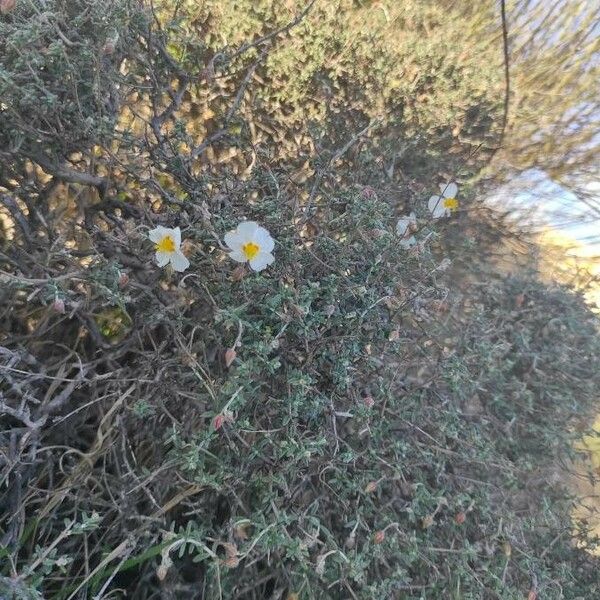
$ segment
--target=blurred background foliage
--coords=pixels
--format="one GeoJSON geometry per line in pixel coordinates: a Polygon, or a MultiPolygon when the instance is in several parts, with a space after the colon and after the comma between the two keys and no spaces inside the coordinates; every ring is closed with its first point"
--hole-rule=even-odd
{"type": "Polygon", "coordinates": [[[575,502],[564,485],[587,478],[593,496],[597,465],[577,462],[594,447],[590,417],[597,403],[600,377],[597,319],[576,291],[594,283],[587,273],[561,287],[545,275],[557,257],[513,220],[502,198],[492,210],[481,199],[531,169],[539,169],[595,207],[589,184],[597,175],[597,8],[583,0],[507,4],[510,98],[507,106],[502,30],[498,3],[444,0],[186,1],[3,0],[0,24],[0,467],[0,596],[11,598],[380,598],[592,598],[598,594],[594,505],[573,526],[568,516],[575,502]],[[261,275],[235,270],[218,241],[244,217],[260,221],[276,238],[276,263],[261,275]],[[192,268],[182,276],[156,268],[146,231],[157,225],[181,226],[192,268]],[[445,223],[430,223],[425,202],[449,178],[460,183],[461,210],[445,223]],[[414,209],[419,219],[419,246],[408,254],[393,233],[398,216],[414,209]]]}

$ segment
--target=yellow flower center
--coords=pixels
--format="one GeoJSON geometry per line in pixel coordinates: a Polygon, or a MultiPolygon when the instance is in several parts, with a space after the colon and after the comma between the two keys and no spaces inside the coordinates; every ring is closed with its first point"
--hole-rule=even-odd
{"type": "Polygon", "coordinates": [[[459,203],[457,199],[455,198],[444,198],[443,203],[444,208],[451,210],[454,210],[458,209],[459,203]]]}
{"type": "Polygon", "coordinates": [[[253,242],[248,242],[242,246],[242,250],[247,259],[251,260],[259,253],[260,249],[259,245],[253,242]]]}
{"type": "Polygon", "coordinates": [[[175,252],[176,246],[175,248],[175,243],[173,239],[169,234],[159,241],[156,245],[156,250],[160,252],[171,253],[175,252]]]}

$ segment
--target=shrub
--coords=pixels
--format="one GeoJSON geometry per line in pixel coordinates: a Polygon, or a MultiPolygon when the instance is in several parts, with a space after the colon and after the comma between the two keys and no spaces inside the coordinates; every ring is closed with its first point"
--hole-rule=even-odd
{"type": "Polygon", "coordinates": [[[0,95],[2,102],[0,113],[0,144],[3,149],[20,156],[33,157],[45,156],[45,160],[63,160],[68,154],[110,138],[120,105],[118,66],[123,58],[123,49],[130,41],[130,21],[136,17],[132,2],[115,0],[104,3],[53,0],[42,3],[32,0],[21,0],[14,9],[0,20],[0,53],[2,57],[0,72],[0,95]]]}
{"type": "MultiPolygon", "coordinates": [[[[570,501],[558,484],[548,485],[550,461],[568,451],[574,416],[587,412],[598,389],[598,323],[576,296],[523,278],[503,277],[483,288],[467,282],[492,244],[475,234],[487,226],[482,213],[464,214],[442,225],[428,222],[426,202],[444,171],[466,180],[484,161],[470,151],[474,140],[455,139],[451,127],[463,110],[480,107],[479,134],[495,139],[498,102],[490,92],[500,80],[491,66],[474,71],[481,58],[460,55],[457,19],[443,20],[448,36],[424,36],[431,23],[439,27],[451,3],[414,3],[382,13],[350,2],[325,3],[271,38],[267,32],[286,25],[272,1],[236,3],[237,17],[224,3],[138,5],[52,4],[28,1],[0,20],[11,39],[46,23],[64,26],[63,35],[84,44],[80,54],[62,40],[46,86],[69,111],[68,127],[44,130],[45,108],[25,127],[29,104],[0,115],[15,122],[23,143],[11,144],[0,182],[6,227],[2,241],[0,349],[3,468],[0,594],[20,598],[103,597],[124,590],[136,597],[261,598],[452,598],[591,597],[598,591],[596,562],[571,544],[570,501]],[[235,266],[220,240],[245,217],[263,224],[277,241],[275,263],[260,274],[235,266]],[[156,266],[147,231],[158,225],[181,228],[191,268],[182,275],[156,266]],[[421,246],[408,252],[394,232],[400,207],[417,211],[421,246]],[[96,62],[112,27],[121,32],[104,70],[96,62]],[[411,80],[393,81],[412,61],[428,67],[411,80]],[[390,23],[400,19],[404,36],[395,46],[386,43],[394,31],[390,23]],[[327,110],[311,93],[335,88],[327,110]],[[118,89],[120,100],[109,110],[98,100],[118,89]],[[87,94],[84,114],[71,102],[75,94],[87,94]],[[357,24],[369,9],[374,16],[356,38],[357,24]],[[48,21],[37,17],[42,5],[54,8],[48,21]],[[77,72],[83,86],[64,87],[77,72]],[[43,157],[30,153],[35,138],[43,157]]],[[[0,65],[13,87],[20,61],[18,52],[4,54],[0,65]]],[[[487,23],[481,12],[464,10],[465,23],[487,23]]],[[[460,200],[472,207],[476,191],[466,187],[460,200]]],[[[0,121],[0,137],[9,135],[8,121],[0,121]]]]}

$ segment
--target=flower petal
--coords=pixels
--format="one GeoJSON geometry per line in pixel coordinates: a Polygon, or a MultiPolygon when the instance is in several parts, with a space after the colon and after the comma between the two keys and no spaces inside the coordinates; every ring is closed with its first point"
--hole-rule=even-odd
{"type": "Polygon", "coordinates": [[[440,202],[432,213],[432,217],[435,219],[439,219],[440,218],[449,216],[450,213],[440,202]]]}
{"type": "Polygon", "coordinates": [[[154,229],[149,231],[148,236],[152,242],[157,243],[165,237],[169,230],[162,226],[158,226],[154,229]]]}
{"type": "Polygon", "coordinates": [[[170,255],[170,261],[172,266],[174,270],[178,272],[182,272],[186,270],[190,266],[190,262],[179,249],[170,255]]]}
{"type": "Polygon", "coordinates": [[[177,227],[173,229],[172,228],[171,232],[175,245],[177,251],[180,247],[181,243],[181,231],[179,227],[177,227]]]}
{"type": "Polygon", "coordinates": [[[250,267],[255,271],[261,271],[269,265],[275,261],[274,256],[270,253],[260,252],[257,256],[250,261],[250,267]]]}
{"type": "Polygon", "coordinates": [[[396,227],[396,231],[399,236],[403,237],[407,232],[411,224],[411,219],[409,218],[403,217],[398,220],[396,227]]]}
{"type": "Polygon", "coordinates": [[[443,196],[446,198],[455,198],[458,193],[458,187],[456,183],[452,182],[450,182],[445,187],[445,191],[443,191],[443,196]]]}
{"type": "Polygon", "coordinates": [[[237,262],[243,263],[247,262],[247,259],[245,255],[241,249],[237,249],[229,253],[230,258],[237,262]]]}
{"type": "Polygon", "coordinates": [[[171,259],[171,253],[158,251],[160,252],[156,252],[156,263],[157,263],[159,267],[163,267],[167,265],[171,259]]]}
{"type": "Polygon", "coordinates": [[[238,232],[236,231],[231,231],[226,233],[224,237],[225,244],[231,249],[236,251],[240,249],[242,244],[242,241],[238,232]]]}
{"type": "Polygon", "coordinates": [[[275,244],[273,239],[268,231],[264,228],[259,226],[256,230],[254,234],[254,241],[260,246],[261,252],[270,253],[273,249],[275,244]]]}
{"type": "Polygon", "coordinates": [[[411,237],[401,239],[399,243],[402,248],[407,249],[411,248],[413,246],[417,243],[416,238],[413,236],[409,236],[411,237]]]}
{"type": "Polygon", "coordinates": [[[256,231],[259,227],[257,223],[253,221],[244,221],[239,223],[237,227],[236,232],[242,240],[243,242],[248,241],[252,241],[256,231]]]}
{"type": "Polygon", "coordinates": [[[438,195],[433,195],[435,196],[431,196],[428,202],[428,207],[431,213],[433,214],[440,206],[443,208],[442,201],[442,197],[438,195]]]}

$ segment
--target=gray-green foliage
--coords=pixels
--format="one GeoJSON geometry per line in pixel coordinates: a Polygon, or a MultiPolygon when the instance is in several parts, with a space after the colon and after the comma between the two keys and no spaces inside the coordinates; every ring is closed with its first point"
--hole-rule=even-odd
{"type": "MultiPolygon", "coordinates": [[[[15,221],[11,239],[3,239],[0,327],[3,421],[14,434],[3,463],[0,590],[19,598],[93,597],[123,589],[138,599],[180,594],[192,598],[401,598],[523,598],[532,590],[551,600],[598,596],[597,563],[572,545],[568,500],[558,487],[547,485],[548,461],[569,452],[571,418],[588,410],[599,388],[597,320],[574,295],[519,278],[468,287],[469,269],[491,244],[464,238],[483,227],[485,218],[477,211],[434,224],[427,222],[426,199],[449,174],[463,180],[475,172],[471,146],[497,139],[502,66],[490,28],[492,9],[429,1],[386,3],[322,1],[289,34],[273,39],[262,63],[244,79],[265,44],[229,59],[242,44],[287,23],[302,5],[262,1],[160,3],[140,17],[138,4],[26,1],[0,19],[1,79],[0,139],[10,152],[10,178],[0,170],[0,188],[15,221]],[[256,220],[274,235],[276,262],[262,273],[239,272],[218,241],[244,218],[256,220]],[[98,144],[93,154],[66,161],[69,168],[96,169],[108,178],[105,197],[92,197],[60,173],[38,178],[25,160],[39,152],[64,161],[72,150],[98,144]],[[192,266],[183,276],[156,268],[146,230],[158,224],[181,227],[192,266]],[[403,250],[394,229],[400,209],[418,214],[422,249],[403,250]],[[463,273],[446,271],[447,257],[467,265],[463,273]],[[374,128],[336,155],[369,121],[374,128]],[[228,115],[241,85],[247,85],[235,111],[228,115]],[[207,151],[194,156],[191,148],[208,140],[207,151]],[[470,301],[469,311],[459,304],[459,289],[470,301]],[[116,121],[117,91],[125,105],[116,121]],[[66,312],[52,307],[58,297],[66,312]]],[[[469,209],[477,191],[464,189],[459,200],[469,209]]]]}
{"type": "Polygon", "coordinates": [[[12,11],[0,17],[0,145],[3,151],[26,156],[45,155],[63,160],[67,154],[101,142],[111,135],[120,105],[119,67],[123,57],[123,48],[131,43],[130,25],[140,14],[135,2],[128,0],[110,0],[103,2],[88,0],[19,0],[12,11]]]}

